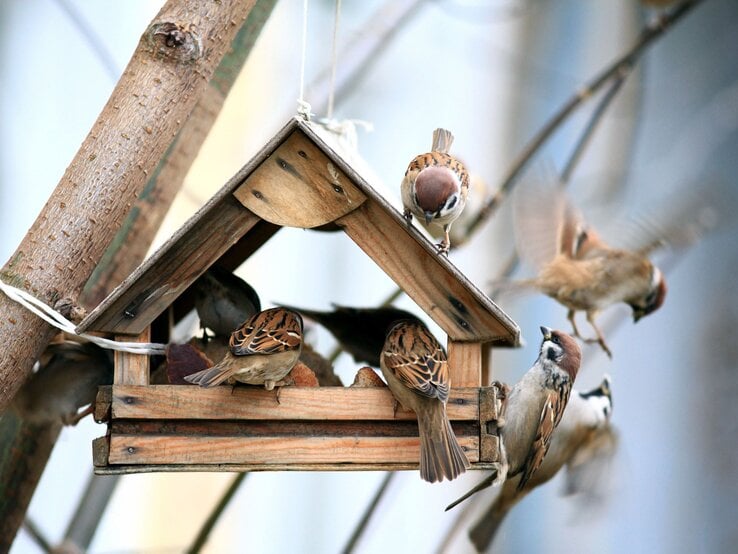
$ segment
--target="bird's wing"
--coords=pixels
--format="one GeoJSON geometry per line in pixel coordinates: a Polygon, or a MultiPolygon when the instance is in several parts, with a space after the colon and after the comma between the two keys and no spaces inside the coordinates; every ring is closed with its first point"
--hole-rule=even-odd
{"type": "Polygon", "coordinates": [[[533,474],[541,465],[550,445],[552,435],[563,413],[562,399],[560,394],[552,390],[548,395],[542,409],[535,437],[530,450],[523,466],[523,471],[518,486],[518,490],[522,489],[533,474]]]}
{"type": "Polygon", "coordinates": [[[438,398],[443,402],[447,402],[449,391],[449,374],[446,356],[441,346],[433,341],[428,341],[426,336],[413,350],[391,347],[386,349],[384,353],[385,365],[390,370],[409,388],[424,396],[432,398],[438,398]]]}
{"type": "Polygon", "coordinates": [[[537,269],[542,268],[558,254],[562,254],[570,258],[581,259],[594,249],[608,248],[597,232],[588,224],[578,209],[575,208],[567,198],[555,176],[522,183],[514,195],[513,210],[516,244],[521,257],[537,269]]]}
{"type": "Polygon", "coordinates": [[[237,356],[274,354],[301,349],[302,339],[301,333],[289,326],[285,326],[284,310],[278,313],[267,311],[258,314],[250,319],[240,328],[231,335],[229,345],[232,353],[237,356]]]}

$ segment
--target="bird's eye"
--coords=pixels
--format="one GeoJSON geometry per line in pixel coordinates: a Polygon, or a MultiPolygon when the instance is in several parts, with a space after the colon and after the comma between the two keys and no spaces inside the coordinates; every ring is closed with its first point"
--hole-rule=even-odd
{"type": "Polygon", "coordinates": [[[552,337],[551,339],[554,344],[560,344],[560,340],[558,336],[559,335],[552,335],[552,337]]]}

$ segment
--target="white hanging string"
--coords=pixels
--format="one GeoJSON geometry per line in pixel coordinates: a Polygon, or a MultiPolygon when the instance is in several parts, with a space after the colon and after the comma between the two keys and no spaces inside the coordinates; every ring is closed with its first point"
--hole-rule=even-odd
{"type": "Polygon", "coordinates": [[[167,345],[156,343],[120,342],[84,333],[77,334],[75,324],[37,298],[23,290],[8,284],[0,280],[0,289],[4,294],[30,311],[51,325],[67,333],[78,336],[96,344],[103,348],[144,355],[164,354],[167,345]]]}
{"type": "Polygon", "coordinates": [[[341,0],[336,0],[335,9],[334,25],[332,50],[331,73],[327,111],[327,119],[332,119],[333,114],[335,91],[335,82],[337,63],[337,42],[340,19],[341,5],[341,0]]]}
{"type": "Polygon", "coordinates": [[[311,106],[304,98],[305,73],[306,61],[307,39],[307,25],[309,0],[303,0],[302,40],[301,51],[300,78],[299,89],[299,93],[297,113],[302,116],[305,120],[309,121],[312,114],[311,111],[311,106]]]}

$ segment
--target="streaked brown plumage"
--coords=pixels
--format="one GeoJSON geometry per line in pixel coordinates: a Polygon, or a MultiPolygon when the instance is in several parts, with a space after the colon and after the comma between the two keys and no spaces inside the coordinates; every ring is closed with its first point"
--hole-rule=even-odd
{"type": "Polygon", "coordinates": [[[519,486],[521,474],[505,482],[489,506],[469,531],[469,536],[477,551],[482,552],[487,550],[502,522],[511,509],[535,488],[549,481],[566,465],[568,480],[575,479],[573,486],[575,491],[590,494],[602,489],[601,482],[606,476],[606,471],[615,452],[617,440],[615,431],[610,424],[612,404],[609,378],[605,378],[600,386],[588,392],[573,391],[560,423],[553,434],[549,450],[542,463],[523,487],[519,486]],[[581,483],[578,478],[585,473],[600,483],[581,483]]]}
{"type": "Polygon", "coordinates": [[[519,475],[517,489],[523,489],[542,463],[551,443],[552,436],[562,417],[570,396],[571,389],[581,363],[581,349],[573,338],[564,332],[541,326],[543,339],[537,360],[521,379],[508,393],[503,409],[504,422],[500,425],[501,453],[501,468],[458,500],[448,506],[448,510],[478,491],[501,483],[519,475]]]}
{"type": "Polygon", "coordinates": [[[366,363],[375,367],[379,367],[382,348],[389,329],[397,322],[403,320],[420,320],[412,313],[390,306],[375,308],[369,308],[342,306],[333,304],[333,311],[324,311],[312,310],[288,306],[283,306],[300,313],[305,317],[316,321],[329,330],[340,344],[342,349],[351,355],[357,363],[366,363]]]}
{"type": "Polygon", "coordinates": [[[574,335],[586,342],[597,342],[610,357],[611,352],[602,333],[595,322],[595,316],[601,310],[619,302],[626,302],[632,309],[635,322],[662,306],[666,293],[666,284],[662,273],[649,260],[645,251],[633,251],[612,248],[602,240],[597,232],[585,223],[581,215],[566,200],[562,191],[552,186],[530,187],[516,196],[515,207],[516,237],[520,254],[538,268],[538,276],[520,284],[534,287],[569,308],[568,318],[572,325],[574,335]],[[576,311],[584,311],[588,321],[596,333],[596,339],[583,339],[575,322],[576,311]]]}
{"type": "Polygon", "coordinates": [[[446,414],[446,403],[449,395],[450,383],[446,354],[441,346],[425,326],[420,321],[405,321],[397,324],[388,332],[380,361],[381,371],[396,400],[406,408],[414,411],[418,419],[420,442],[420,474],[422,479],[431,482],[453,479],[465,471],[470,465],[454,434],[446,414]]]}
{"type": "Polygon", "coordinates": [[[259,385],[263,384],[267,390],[271,390],[287,375],[298,360],[302,346],[302,319],[298,313],[282,308],[272,308],[261,312],[248,319],[242,326],[231,334],[228,351],[220,362],[212,367],[185,377],[187,381],[205,387],[212,387],[227,381],[231,382],[236,381],[248,384],[259,385]]]}
{"type": "Polygon", "coordinates": [[[443,229],[444,239],[438,246],[441,253],[447,254],[450,247],[449,231],[452,224],[463,211],[469,188],[469,175],[463,164],[448,153],[454,138],[450,131],[439,128],[434,131],[431,152],[417,156],[411,161],[401,184],[401,193],[405,217],[410,224],[413,214],[427,225],[436,225],[443,229]]]}

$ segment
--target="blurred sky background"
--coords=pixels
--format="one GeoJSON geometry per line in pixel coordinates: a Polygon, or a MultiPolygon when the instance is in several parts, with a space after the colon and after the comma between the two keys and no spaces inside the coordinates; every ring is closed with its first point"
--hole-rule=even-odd
{"type": "MultiPolygon", "coordinates": [[[[561,496],[559,478],[532,494],[504,522],[494,552],[731,552],[738,543],[738,382],[736,360],[738,242],[733,203],[721,202],[719,228],[688,251],[665,251],[655,258],[668,268],[669,293],[663,309],[633,326],[626,306],[613,307],[599,320],[626,319],[609,337],[614,360],[588,346],[576,387],[583,390],[597,385],[606,371],[613,377],[614,417],[622,441],[607,504],[596,511],[561,496]]],[[[372,121],[374,132],[359,131],[359,152],[390,193],[399,198],[399,183],[411,157],[428,149],[433,128],[443,126],[455,132],[454,152],[494,190],[525,143],[575,90],[633,44],[641,28],[656,12],[622,0],[509,1],[434,0],[416,10],[348,95],[337,99],[336,117],[372,121]]],[[[707,0],[651,47],[618,96],[574,175],[570,195],[608,238],[619,238],[618,222],[635,213],[668,216],[680,201],[731,197],[738,168],[738,4],[732,0],[707,0]]],[[[7,261],[27,231],[97,117],[161,1],[17,0],[0,3],[0,258],[7,261]],[[115,66],[109,72],[66,13],[64,6],[72,6],[99,35],[115,66]]],[[[158,235],[158,246],[263,146],[295,110],[300,68],[301,0],[280,0],[158,235]]],[[[248,477],[211,537],[206,552],[339,552],[382,478],[382,473],[255,473],[248,477]]],[[[379,303],[394,286],[347,237],[284,229],[239,269],[268,305],[278,302],[323,309],[332,302],[366,306],[379,303]]],[[[118,486],[91,547],[91,552],[179,552],[185,548],[231,478],[230,474],[180,474],[124,475],[118,486]]],[[[392,484],[357,551],[364,552],[434,552],[458,514],[442,509],[482,477],[471,471],[455,482],[429,486],[414,472],[403,472],[392,484]]],[[[53,542],[60,540],[91,470],[91,440],[106,431],[89,418],[63,431],[28,512],[53,542]]],[[[536,359],[539,324],[568,329],[565,309],[546,297],[533,295],[500,300],[500,305],[520,324],[527,346],[493,354],[493,377],[513,383],[536,359]]],[[[467,245],[451,254],[452,261],[486,291],[514,245],[508,204],[467,245]]],[[[330,64],[334,2],[311,0],[306,72],[307,82],[330,64]]],[[[594,103],[590,103],[563,126],[537,159],[561,170],[594,103]]],[[[357,34],[373,32],[366,22],[384,2],[343,2],[338,49],[357,34]]],[[[22,529],[11,551],[16,554],[39,551],[22,529]]],[[[324,353],[333,349],[330,335],[313,328],[308,335],[324,353]]],[[[357,368],[344,354],[338,367],[345,383],[350,383],[357,368]]],[[[462,532],[450,544],[449,552],[470,552],[462,532]]],[[[405,297],[398,305],[418,311],[405,297]]]]}

